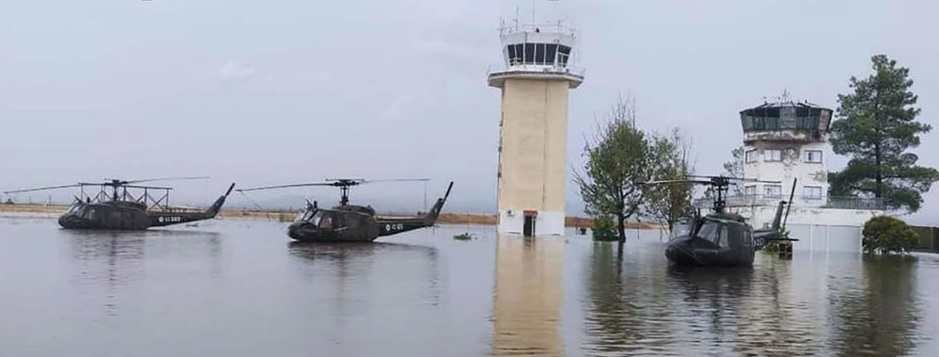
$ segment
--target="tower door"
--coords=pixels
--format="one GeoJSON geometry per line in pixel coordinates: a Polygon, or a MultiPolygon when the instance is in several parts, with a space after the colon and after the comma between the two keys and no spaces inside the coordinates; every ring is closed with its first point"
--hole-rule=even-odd
{"type": "Polygon", "coordinates": [[[523,235],[526,237],[534,237],[536,233],[536,225],[537,211],[530,211],[526,210],[524,213],[524,218],[523,235]]]}

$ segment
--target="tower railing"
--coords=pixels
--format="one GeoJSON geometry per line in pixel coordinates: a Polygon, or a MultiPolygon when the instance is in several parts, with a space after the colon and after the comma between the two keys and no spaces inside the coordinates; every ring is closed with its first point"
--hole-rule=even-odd
{"type": "MultiPolygon", "coordinates": [[[[802,206],[809,207],[840,209],[883,210],[885,207],[883,199],[877,198],[866,198],[851,196],[842,196],[812,197],[804,196],[797,196],[793,206],[798,207],[802,206]],[[813,205],[810,203],[818,203],[818,205],[813,205]]],[[[788,199],[782,195],[748,194],[738,194],[726,197],[726,203],[727,207],[743,207],[776,206],[780,201],[788,199]]],[[[709,208],[713,206],[713,198],[700,198],[693,201],[693,206],[704,209],[709,208]]]]}
{"type": "Polygon", "coordinates": [[[563,73],[581,77],[585,76],[586,68],[574,66],[550,65],[524,64],[511,64],[509,65],[503,64],[491,65],[487,67],[487,74],[511,72],[529,72],[534,73],[538,72],[547,73],[563,73]]]}
{"type": "Polygon", "coordinates": [[[560,21],[553,23],[521,24],[516,21],[510,22],[504,22],[504,20],[498,29],[501,37],[503,37],[512,33],[525,32],[534,32],[557,33],[572,36],[576,36],[576,32],[575,28],[566,25],[560,21]]]}

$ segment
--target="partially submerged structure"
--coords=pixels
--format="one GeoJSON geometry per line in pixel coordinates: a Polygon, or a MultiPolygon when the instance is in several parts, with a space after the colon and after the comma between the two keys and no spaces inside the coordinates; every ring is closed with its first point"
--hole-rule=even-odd
{"type": "Polygon", "coordinates": [[[829,195],[828,168],[830,145],[828,141],[833,110],[806,101],[794,102],[785,97],[775,102],[769,102],[740,111],[740,119],[743,131],[743,176],[760,180],[779,181],[781,183],[746,183],[726,201],[729,209],[747,218],[754,228],[768,227],[773,221],[779,199],[788,199],[791,192],[795,193],[788,221],[792,236],[801,239],[793,245],[796,250],[861,251],[861,228],[868,219],[883,212],[882,201],[874,198],[834,197],[829,195]]]}
{"type": "Polygon", "coordinates": [[[561,23],[536,25],[519,25],[505,25],[500,29],[504,66],[488,74],[488,84],[502,90],[502,102],[500,124],[498,183],[498,207],[499,215],[498,232],[523,234],[527,236],[542,235],[562,235],[564,231],[565,207],[565,185],[567,181],[566,146],[569,91],[578,87],[584,79],[583,71],[574,67],[575,32],[561,23]]]}

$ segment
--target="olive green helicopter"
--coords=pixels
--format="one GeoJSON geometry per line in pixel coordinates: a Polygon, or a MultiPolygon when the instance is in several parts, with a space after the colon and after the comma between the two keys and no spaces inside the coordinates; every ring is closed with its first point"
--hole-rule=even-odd
{"type": "Polygon", "coordinates": [[[11,194],[55,190],[69,188],[79,188],[79,194],[74,197],[74,201],[67,211],[58,218],[59,225],[66,229],[109,230],[143,230],[153,227],[160,227],[210,219],[216,217],[235,186],[234,182],[208,209],[202,210],[170,206],[168,197],[172,187],[140,185],[147,182],[209,179],[207,177],[167,177],[160,178],[133,180],[109,179],[99,183],[80,182],[75,184],[32,188],[3,192],[7,194],[11,194]]]}
{"type": "Polygon", "coordinates": [[[798,241],[798,239],[789,238],[785,226],[794,193],[792,192],[788,201],[781,201],[777,208],[772,226],[765,229],[754,230],[744,217],[738,214],[726,211],[726,198],[729,185],[735,182],[757,182],[778,184],[778,181],[764,181],[752,179],[721,176],[689,176],[689,179],[651,181],[644,183],[648,185],[671,184],[705,185],[713,188],[714,198],[712,208],[712,213],[702,216],[698,210],[694,210],[680,233],[666,244],[665,257],[675,265],[702,266],[750,266],[754,259],[755,251],[763,248],[771,241],[798,241]],[[783,219],[783,208],[787,211],[783,219]]]}
{"type": "Polygon", "coordinates": [[[353,205],[349,203],[349,192],[351,187],[382,182],[426,182],[430,179],[394,179],[374,180],[342,178],[344,179],[328,179],[322,182],[305,183],[248,188],[236,190],[242,193],[246,192],[303,187],[314,187],[323,186],[340,188],[340,204],[330,209],[320,208],[316,202],[306,201],[306,207],[293,223],[289,225],[287,232],[290,238],[303,242],[371,242],[379,237],[393,235],[434,225],[454,185],[451,181],[443,197],[439,198],[428,212],[412,216],[387,216],[377,215],[374,209],[370,206],[353,205]]]}

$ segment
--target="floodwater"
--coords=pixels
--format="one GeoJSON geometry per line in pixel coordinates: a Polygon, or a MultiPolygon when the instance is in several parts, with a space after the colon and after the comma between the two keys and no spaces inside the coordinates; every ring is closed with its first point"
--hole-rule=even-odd
{"type": "Polygon", "coordinates": [[[583,236],[529,239],[497,237],[492,227],[445,226],[383,238],[376,244],[338,245],[294,244],[285,235],[285,222],[218,220],[191,227],[143,232],[103,233],[64,231],[48,218],[0,218],[0,356],[328,356],[631,355],[920,355],[939,356],[939,256],[924,255],[903,259],[865,259],[855,254],[798,252],[791,262],[759,254],[752,269],[673,269],[666,263],[657,232],[641,232],[641,239],[630,239],[620,259],[614,244],[593,242],[583,236]],[[453,240],[452,235],[469,231],[477,237],[469,241],[453,240]]]}

